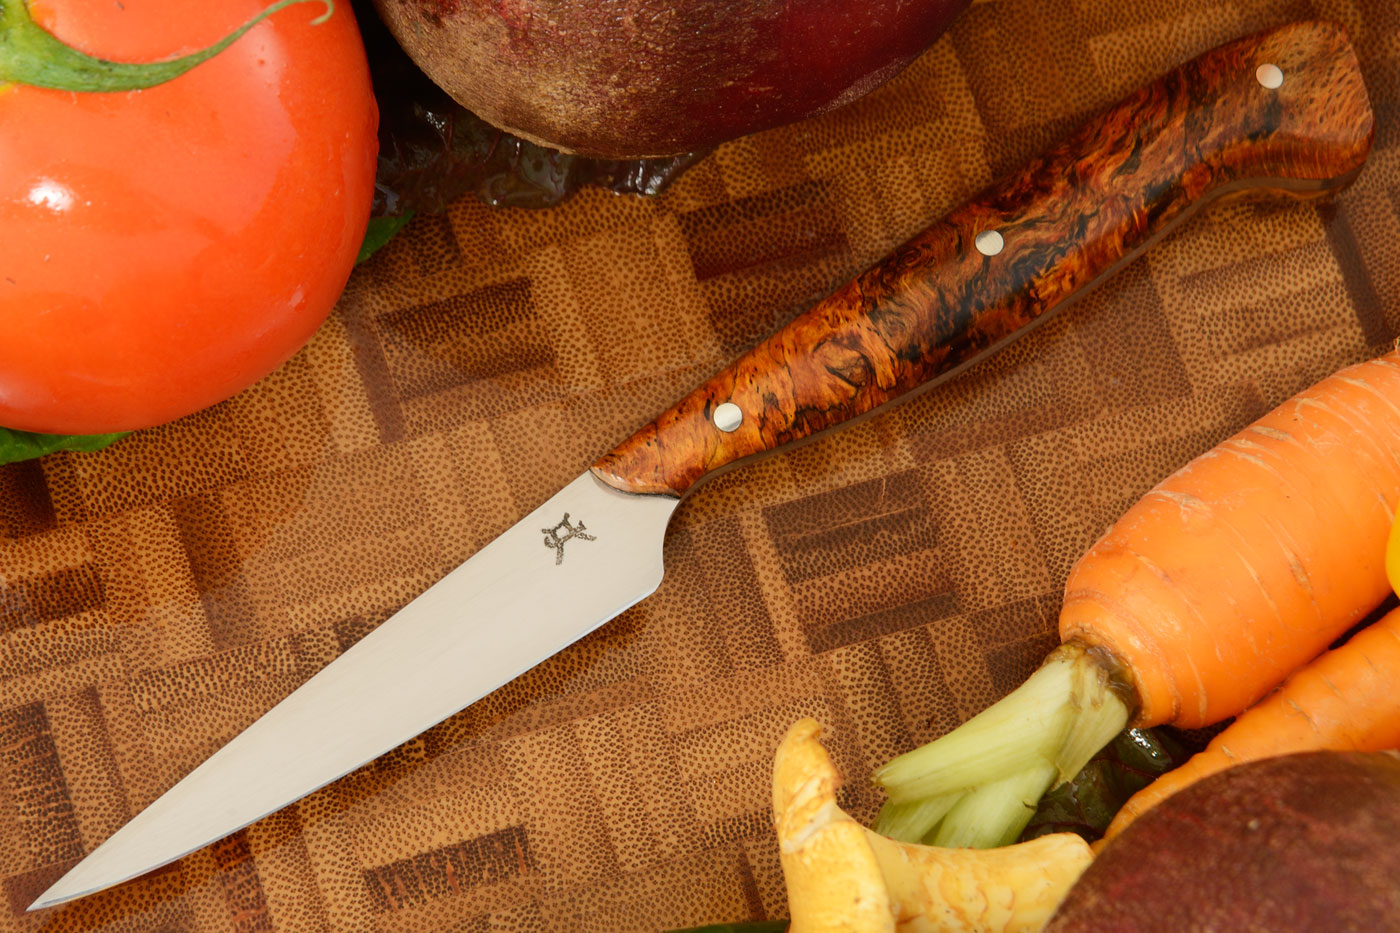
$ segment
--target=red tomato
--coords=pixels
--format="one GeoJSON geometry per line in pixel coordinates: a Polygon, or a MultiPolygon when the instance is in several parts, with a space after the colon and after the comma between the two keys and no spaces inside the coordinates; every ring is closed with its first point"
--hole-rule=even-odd
{"type": "MultiPolygon", "coordinates": [[[[126,92],[84,93],[0,84],[0,427],[51,433],[102,433],[161,424],[226,399],[278,367],[300,348],[329,314],[347,280],[366,227],[375,176],[377,114],[363,48],[348,0],[341,0],[326,23],[311,24],[326,8],[306,2],[276,12],[217,55],[164,85],[126,92]]],[[[211,45],[259,12],[270,0],[121,0],[30,0],[36,23],[88,55],[120,61],[156,61],[211,45]]]]}

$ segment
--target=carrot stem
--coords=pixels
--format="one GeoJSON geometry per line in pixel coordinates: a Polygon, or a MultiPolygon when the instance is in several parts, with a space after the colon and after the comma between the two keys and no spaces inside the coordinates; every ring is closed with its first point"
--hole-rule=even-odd
{"type": "MultiPolygon", "coordinates": [[[[942,818],[933,840],[936,845],[998,845],[1019,835],[1040,797],[1049,787],[1074,777],[1095,753],[1126,727],[1130,712],[1098,655],[1072,643],[1059,647],[1017,690],[939,739],[889,761],[875,772],[874,779],[885,791],[888,799],[876,825],[912,833],[918,824],[907,818],[921,801],[963,795],[942,818]]],[[[926,836],[894,836],[905,841],[919,841],[926,836]]]]}
{"type": "Polygon", "coordinates": [[[1049,789],[1056,777],[1056,766],[1047,760],[1037,765],[981,787],[963,796],[942,820],[929,844],[946,847],[993,848],[1014,843],[1034,814],[1041,796],[1049,789]]]}
{"type": "Polygon", "coordinates": [[[875,832],[903,842],[919,842],[934,832],[946,814],[964,795],[961,791],[949,794],[922,799],[902,804],[886,804],[880,811],[872,828],[875,832]]]}

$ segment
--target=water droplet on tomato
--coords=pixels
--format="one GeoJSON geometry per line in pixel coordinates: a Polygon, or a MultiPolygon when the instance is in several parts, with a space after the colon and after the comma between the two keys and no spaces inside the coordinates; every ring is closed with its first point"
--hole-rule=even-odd
{"type": "Polygon", "coordinates": [[[73,192],[64,185],[49,179],[41,179],[28,191],[28,200],[33,204],[40,207],[45,207],[56,212],[66,211],[73,205],[74,199],[73,192]]]}

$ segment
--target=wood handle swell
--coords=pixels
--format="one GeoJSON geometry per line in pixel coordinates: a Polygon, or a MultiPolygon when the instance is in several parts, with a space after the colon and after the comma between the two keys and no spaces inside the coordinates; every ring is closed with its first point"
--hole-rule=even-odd
{"type": "Polygon", "coordinates": [[[778,331],[597,462],[592,469],[599,478],[622,491],[682,496],[707,474],[874,410],[988,355],[1100,281],[1212,197],[1232,192],[1279,193],[1307,199],[1332,193],[1353,179],[1370,151],[1374,122],[1356,58],[1341,28],[1327,22],[1295,23],[1214,49],[1126,98],[1021,170],[998,182],[778,331]],[[715,409],[727,401],[739,406],[743,422],[730,433],[715,427],[715,409]],[[989,256],[975,247],[976,236],[992,230],[1002,237],[1002,251],[989,256]],[[1271,89],[1267,68],[1277,66],[1283,83],[1271,89]]]}

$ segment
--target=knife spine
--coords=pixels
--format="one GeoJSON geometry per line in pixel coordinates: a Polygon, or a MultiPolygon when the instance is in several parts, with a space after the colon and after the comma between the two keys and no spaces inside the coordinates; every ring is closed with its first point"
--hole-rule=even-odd
{"type": "Polygon", "coordinates": [[[1302,22],[1239,40],[1204,53],[1101,113],[1027,166],[994,184],[773,334],[593,465],[599,479],[625,492],[683,496],[701,480],[733,465],[873,412],[981,361],[1108,277],[1200,207],[1224,195],[1279,195],[1301,199],[1329,196],[1354,180],[1370,151],[1375,123],[1356,57],[1340,27],[1327,22],[1302,22]],[[726,431],[715,425],[715,410],[728,402],[742,413],[738,426],[726,431]],[[1280,87],[1267,87],[1261,67],[1275,64],[1285,79],[1280,87]],[[978,236],[997,233],[979,247],[978,236]]]}

